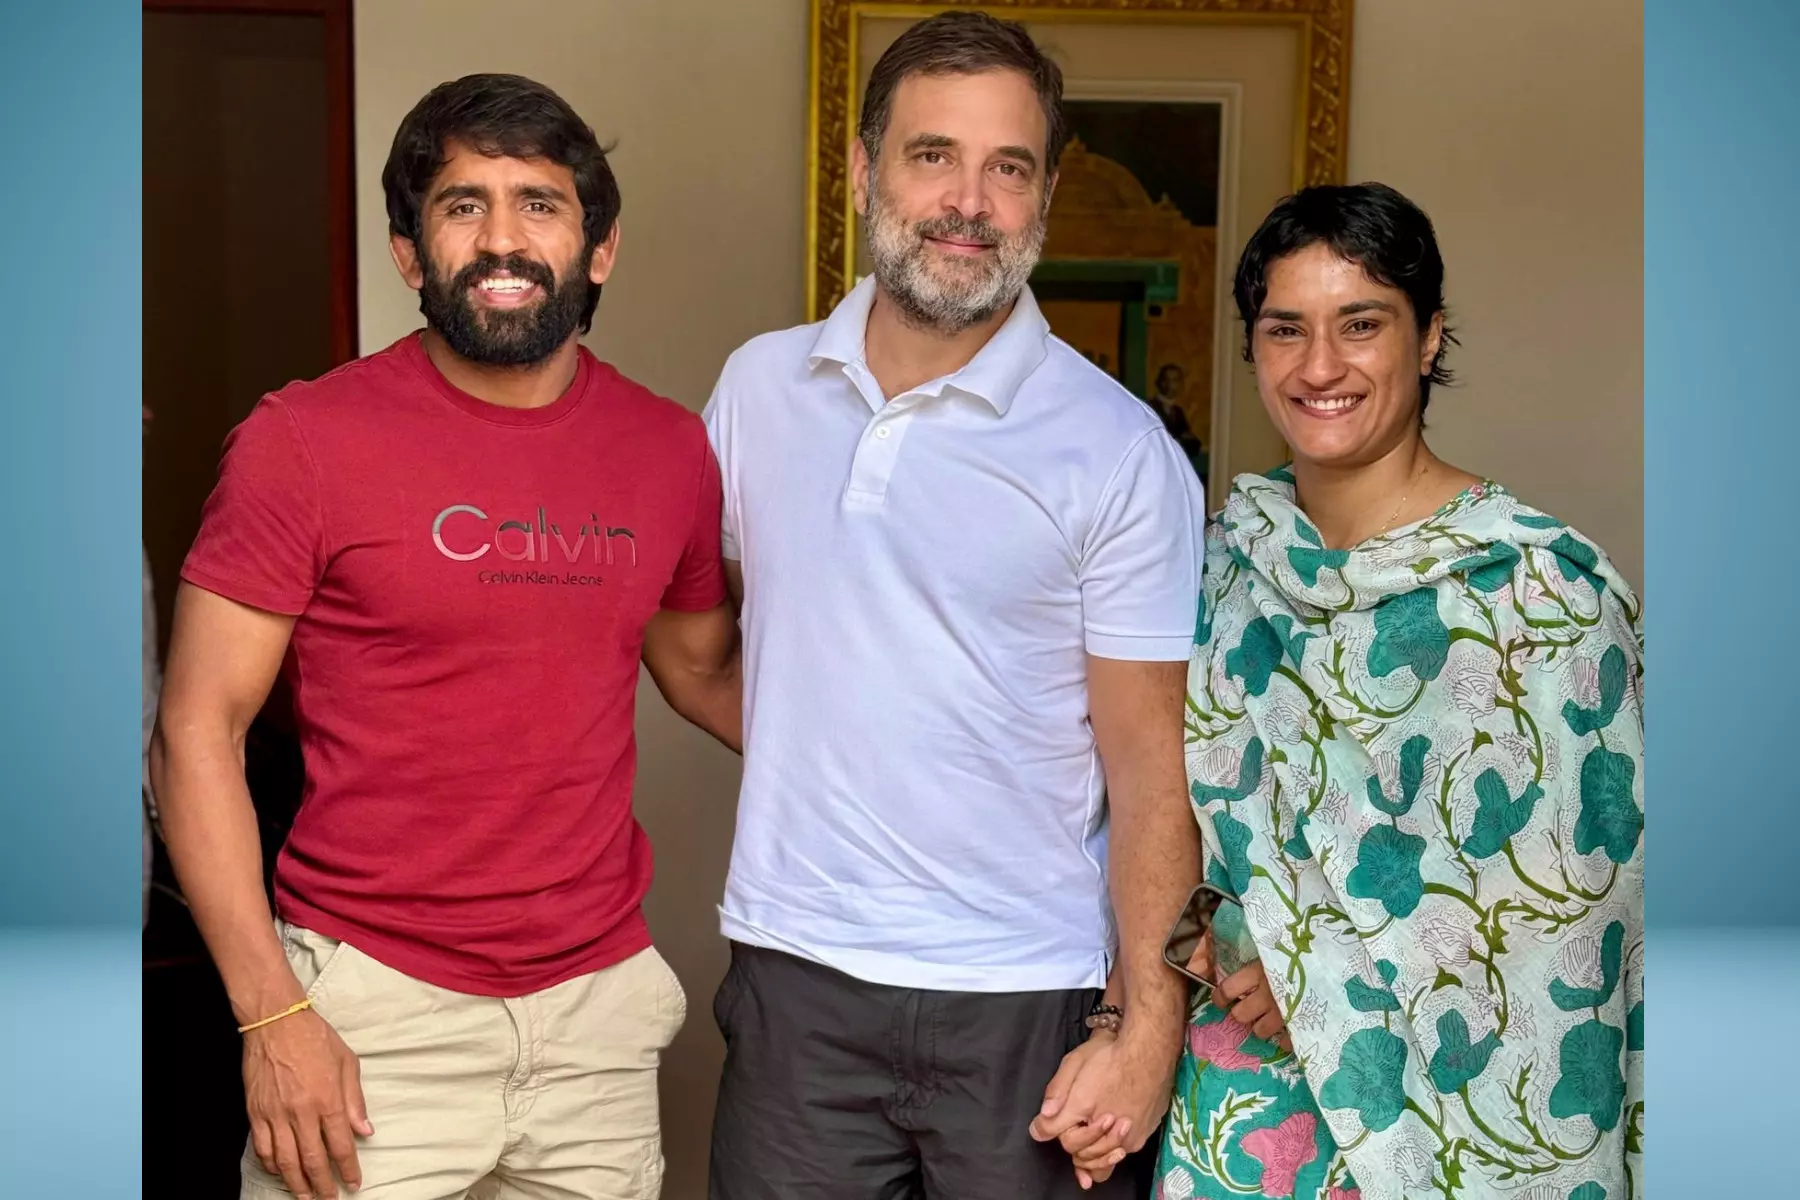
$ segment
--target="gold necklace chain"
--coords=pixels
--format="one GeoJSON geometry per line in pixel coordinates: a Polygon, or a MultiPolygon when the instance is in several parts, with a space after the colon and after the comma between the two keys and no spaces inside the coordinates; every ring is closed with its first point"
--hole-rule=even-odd
{"type": "Polygon", "coordinates": [[[1421,463],[1418,470],[1409,482],[1407,489],[1376,536],[1384,535],[1392,529],[1396,520],[1410,497],[1410,489],[1423,475],[1429,463],[1421,463]]]}

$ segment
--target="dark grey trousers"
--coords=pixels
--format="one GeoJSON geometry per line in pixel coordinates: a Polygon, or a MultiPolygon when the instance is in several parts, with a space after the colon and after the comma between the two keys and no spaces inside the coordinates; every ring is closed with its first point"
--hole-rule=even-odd
{"type": "Polygon", "coordinates": [[[794,956],[734,943],[731,967],[713,1005],[728,1048],[711,1145],[710,1200],[1034,1200],[1075,1196],[1113,1200],[1149,1196],[1157,1137],[1122,1164],[1110,1181],[1084,1193],[1075,1181],[1070,1158],[1058,1145],[1034,1142],[1027,1129],[1062,1058],[1086,1037],[1083,1019],[1098,995],[1094,990],[981,994],[899,988],[867,983],[794,956]]]}

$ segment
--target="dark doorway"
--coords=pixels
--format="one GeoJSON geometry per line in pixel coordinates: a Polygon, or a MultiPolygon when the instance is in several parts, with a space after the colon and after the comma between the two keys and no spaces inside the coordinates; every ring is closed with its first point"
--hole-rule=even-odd
{"type": "MultiPolygon", "coordinates": [[[[143,20],[143,217],[144,541],[155,589],[159,657],[166,648],[179,572],[213,485],[223,440],[263,394],[350,360],[356,352],[350,0],[145,0],[143,20]]],[[[240,1075],[240,1043],[224,990],[190,918],[159,842],[144,947],[143,1040],[144,1194],[229,1199],[238,1195],[238,1165],[247,1131],[240,1075]]],[[[304,776],[280,689],[250,733],[246,771],[262,825],[266,879],[300,796],[304,776]]]]}
{"type": "Polygon", "coordinates": [[[143,326],[145,404],[153,415],[144,464],[145,537],[157,586],[159,624],[165,646],[176,573],[198,527],[200,508],[212,486],[221,440],[264,393],[295,379],[314,377],[353,356],[356,342],[348,0],[220,0],[147,0],[144,13],[143,326]]]}

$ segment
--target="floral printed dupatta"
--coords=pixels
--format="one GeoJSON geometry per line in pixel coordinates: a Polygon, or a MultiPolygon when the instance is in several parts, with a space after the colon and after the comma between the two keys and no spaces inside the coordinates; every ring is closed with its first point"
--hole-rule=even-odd
{"type": "Polygon", "coordinates": [[[1642,646],[1637,599],[1595,545],[1491,483],[1470,488],[1429,519],[1346,551],[1328,549],[1296,504],[1291,476],[1241,477],[1208,538],[1205,589],[1189,680],[1188,769],[1211,881],[1240,896],[1309,1085],[1365,1199],[1421,1195],[1624,1200],[1642,1189],[1642,646]]]}

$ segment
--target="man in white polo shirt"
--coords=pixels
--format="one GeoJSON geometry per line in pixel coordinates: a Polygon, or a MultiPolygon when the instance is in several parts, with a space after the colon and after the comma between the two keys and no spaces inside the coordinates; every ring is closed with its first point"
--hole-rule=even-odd
{"type": "Polygon", "coordinates": [[[1183,691],[1198,592],[1204,508],[1194,473],[1151,411],[1050,333],[1025,284],[1039,255],[1063,130],[1060,73],[1018,26],[965,10],[914,25],[878,62],[869,85],[852,172],[876,268],[823,323],[758,337],[729,360],[705,417],[724,474],[724,553],[743,607],[745,773],[722,921],[734,958],[714,1010],[729,1047],[712,1143],[713,1200],[1050,1197],[1125,1186],[1118,1150],[1086,1163],[1069,1158],[1106,1123],[1135,1151],[1162,1117],[1184,1020],[1186,985],[1160,962],[1161,941],[1199,873],[1182,763],[1183,691]]]}

